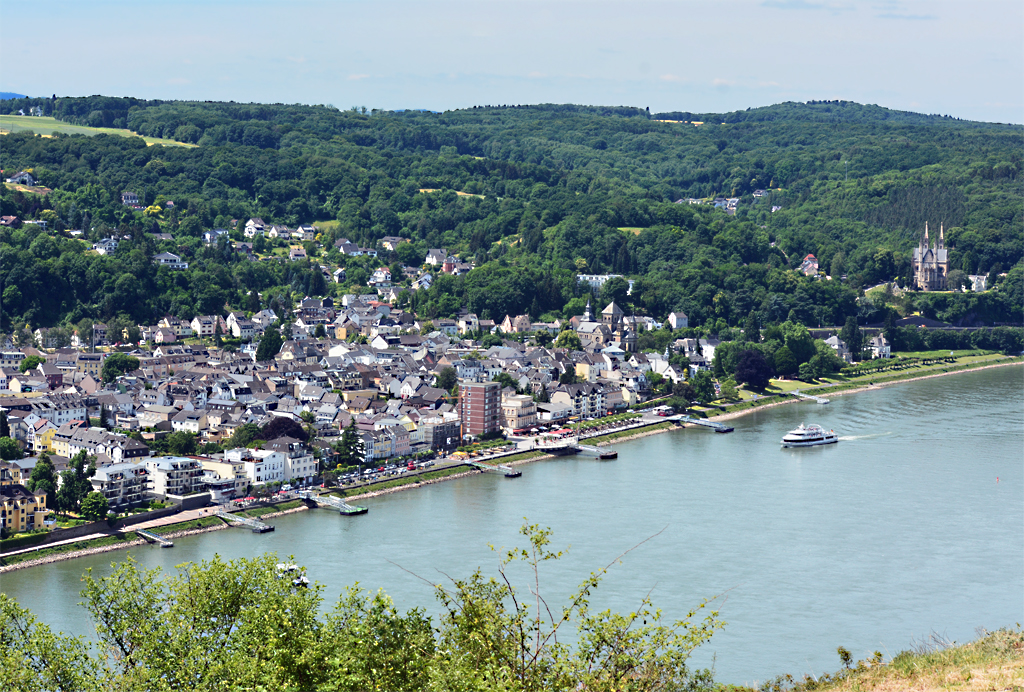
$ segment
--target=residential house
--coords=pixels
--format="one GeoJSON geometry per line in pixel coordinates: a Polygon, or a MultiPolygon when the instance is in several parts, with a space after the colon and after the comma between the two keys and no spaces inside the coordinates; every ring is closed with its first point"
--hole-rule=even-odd
{"type": "Polygon", "coordinates": [[[803,260],[801,264],[800,271],[806,276],[816,276],[818,273],[818,259],[812,254],[808,254],[803,260]]]}
{"type": "Polygon", "coordinates": [[[673,312],[668,315],[667,321],[673,330],[684,329],[688,328],[688,318],[686,314],[680,311],[678,312],[673,312]]]}
{"type": "Polygon", "coordinates": [[[188,267],[188,263],[181,260],[180,256],[169,252],[164,252],[154,256],[153,261],[159,266],[164,266],[174,270],[186,270],[188,267]]]}
{"type": "Polygon", "coordinates": [[[245,237],[249,238],[253,238],[257,235],[263,235],[265,231],[265,223],[260,217],[249,218],[245,225],[244,232],[245,237]]]}
{"type": "Polygon", "coordinates": [[[868,348],[872,353],[873,358],[891,358],[891,348],[890,344],[883,335],[879,334],[871,339],[868,343],[868,348]]]}

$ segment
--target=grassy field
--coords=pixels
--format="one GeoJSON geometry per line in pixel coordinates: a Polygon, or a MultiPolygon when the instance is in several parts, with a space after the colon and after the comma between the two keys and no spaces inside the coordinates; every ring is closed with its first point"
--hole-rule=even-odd
{"type": "MultiPolygon", "coordinates": [[[[24,131],[31,131],[38,135],[50,136],[54,133],[70,135],[79,134],[89,136],[94,136],[100,134],[107,134],[128,137],[134,137],[141,136],[126,129],[80,126],[62,122],[50,117],[41,117],[6,115],[0,115],[0,133],[14,133],[24,131]]],[[[187,144],[168,139],[149,137],[142,137],[150,145],[158,144],[168,146],[176,146],[193,147],[197,145],[187,144]]]]}
{"type": "Polygon", "coordinates": [[[216,517],[211,516],[183,522],[156,527],[150,530],[151,532],[162,536],[179,531],[223,525],[223,521],[216,517]]]}
{"type": "MultiPolygon", "coordinates": [[[[912,650],[899,653],[888,663],[881,663],[879,657],[854,663],[836,673],[797,681],[788,675],[763,684],[758,690],[803,692],[813,690],[832,692],[853,692],[857,691],[892,692],[907,690],[923,692],[961,692],[989,690],[1024,690],[1024,635],[1018,628],[986,633],[973,642],[957,646],[945,646],[946,642],[921,644],[912,650]]],[[[754,688],[730,686],[719,689],[735,692],[754,692],[754,688]]]]}
{"type": "Polygon", "coordinates": [[[343,488],[331,493],[341,497],[350,497],[377,491],[426,481],[472,470],[472,467],[461,465],[417,475],[396,478],[392,480],[365,486],[343,488]]]}

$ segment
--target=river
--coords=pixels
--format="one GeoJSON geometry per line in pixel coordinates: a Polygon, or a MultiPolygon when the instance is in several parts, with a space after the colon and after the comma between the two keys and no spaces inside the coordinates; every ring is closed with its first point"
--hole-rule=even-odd
{"type": "MultiPolygon", "coordinates": [[[[347,518],[322,509],[272,519],[277,531],[260,536],[236,528],[177,540],[170,551],[148,546],[131,552],[140,565],[165,567],[218,554],[229,559],[268,550],[295,557],[325,589],[330,604],[348,583],[389,592],[401,608],[420,606],[439,613],[429,582],[467,575],[478,566],[493,575],[497,557],[487,546],[515,546],[523,519],[553,528],[553,546],[571,546],[565,559],[544,565],[542,587],[555,604],[588,574],[652,535],[662,532],[624,557],[597,591],[593,606],[631,611],[647,591],[669,619],[681,617],[702,598],[716,596],[726,627],[698,652],[695,663],[715,666],[717,681],[752,684],[782,674],[818,673],[838,669],[837,645],[862,658],[879,649],[887,658],[934,632],[961,642],[973,638],[977,627],[992,629],[1024,621],[1024,368],[1015,366],[918,381],[832,399],[830,406],[802,403],[756,412],[733,421],[735,432],[724,436],[702,428],[676,431],[618,444],[616,461],[565,458],[523,466],[521,479],[481,475],[367,500],[369,515],[347,518]],[[805,421],[836,429],[842,441],[826,447],[781,451],[778,441],[786,431],[805,421]]],[[[4,574],[0,587],[56,629],[85,635],[92,630],[79,598],[81,572],[90,567],[102,575],[122,551],[4,574]]]]}

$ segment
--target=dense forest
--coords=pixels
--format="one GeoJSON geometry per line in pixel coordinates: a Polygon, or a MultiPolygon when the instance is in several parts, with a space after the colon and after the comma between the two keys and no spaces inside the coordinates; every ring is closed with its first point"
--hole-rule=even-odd
{"type": "MultiPolygon", "coordinates": [[[[319,106],[152,101],[99,97],[6,100],[7,113],[38,106],[57,119],[88,126],[111,126],[188,143],[193,147],[149,147],[138,137],[6,134],[0,158],[5,175],[28,168],[53,192],[44,195],[2,189],[1,214],[49,221],[48,231],[29,225],[0,229],[1,331],[76,322],[84,318],[152,323],[166,313],[184,317],[233,309],[288,308],[304,296],[357,290],[379,264],[419,266],[430,248],[446,248],[477,267],[462,277],[441,276],[431,288],[402,296],[423,315],[448,317],[466,306],[486,319],[526,312],[537,318],[579,314],[590,290],[576,283],[577,273],[619,273],[636,280],[630,295],[613,294],[633,312],[661,319],[671,310],[683,310],[694,324],[715,332],[753,319],[764,325],[790,320],[812,326],[883,321],[894,309],[963,324],[1020,323],[1024,296],[1024,210],[1022,190],[1022,128],[895,111],[847,102],[788,103],[726,114],[650,113],[643,109],[562,105],[486,106],[441,113],[370,111],[319,106]],[[910,254],[925,226],[943,227],[956,275],[989,274],[988,293],[863,295],[864,289],[884,282],[910,283],[910,254]],[[229,228],[235,241],[250,215],[291,226],[315,222],[322,233],[305,247],[309,261],[251,261],[235,252],[226,238],[204,246],[204,230],[229,228]],[[337,238],[372,247],[384,236],[402,236],[412,241],[375,259],[343,256],[333,247],[337,238]],[[90,242],[113,234],[130,235],[111,256],[99,256],[63,232],[81,228],[90,242]],[[161,251],[173,251],[191,263],[185,272],[156,267],[149,258],[161,251]],[[734,216],[709,204],[686,204],[686,198],[739,197],[734,216]],[[809,252],[833,280],[805,277],[795,270],[809,252]],[[347,284],[325,282],[319,264],[346,266],[347,284]],[[145,211],[121,206],[122,190],[137,192],[145,211]]],[[[259,240],[255,250],[264,256],[285,245],[281,241],[259,240]]]]}

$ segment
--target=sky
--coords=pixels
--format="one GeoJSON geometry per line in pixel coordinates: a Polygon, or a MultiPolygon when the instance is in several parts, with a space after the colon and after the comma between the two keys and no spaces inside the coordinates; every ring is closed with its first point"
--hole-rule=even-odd
{"type": "Polygon", "coordinates": [[[0,90],[36,95],[108,95],[166,99],[332,104],[338,107],[455,109],[479,105],[551,103],[649,107],[653,111],[723,112],[792,101],[841,99],[905,110],[993,122],[1024,123],[1024,2],[1017,0],[741,0],[595,2],[588,0],[414,0],[277,0],[102,0],[31,3],[0,0],[0,23],[4,28],[0,90]]]}

